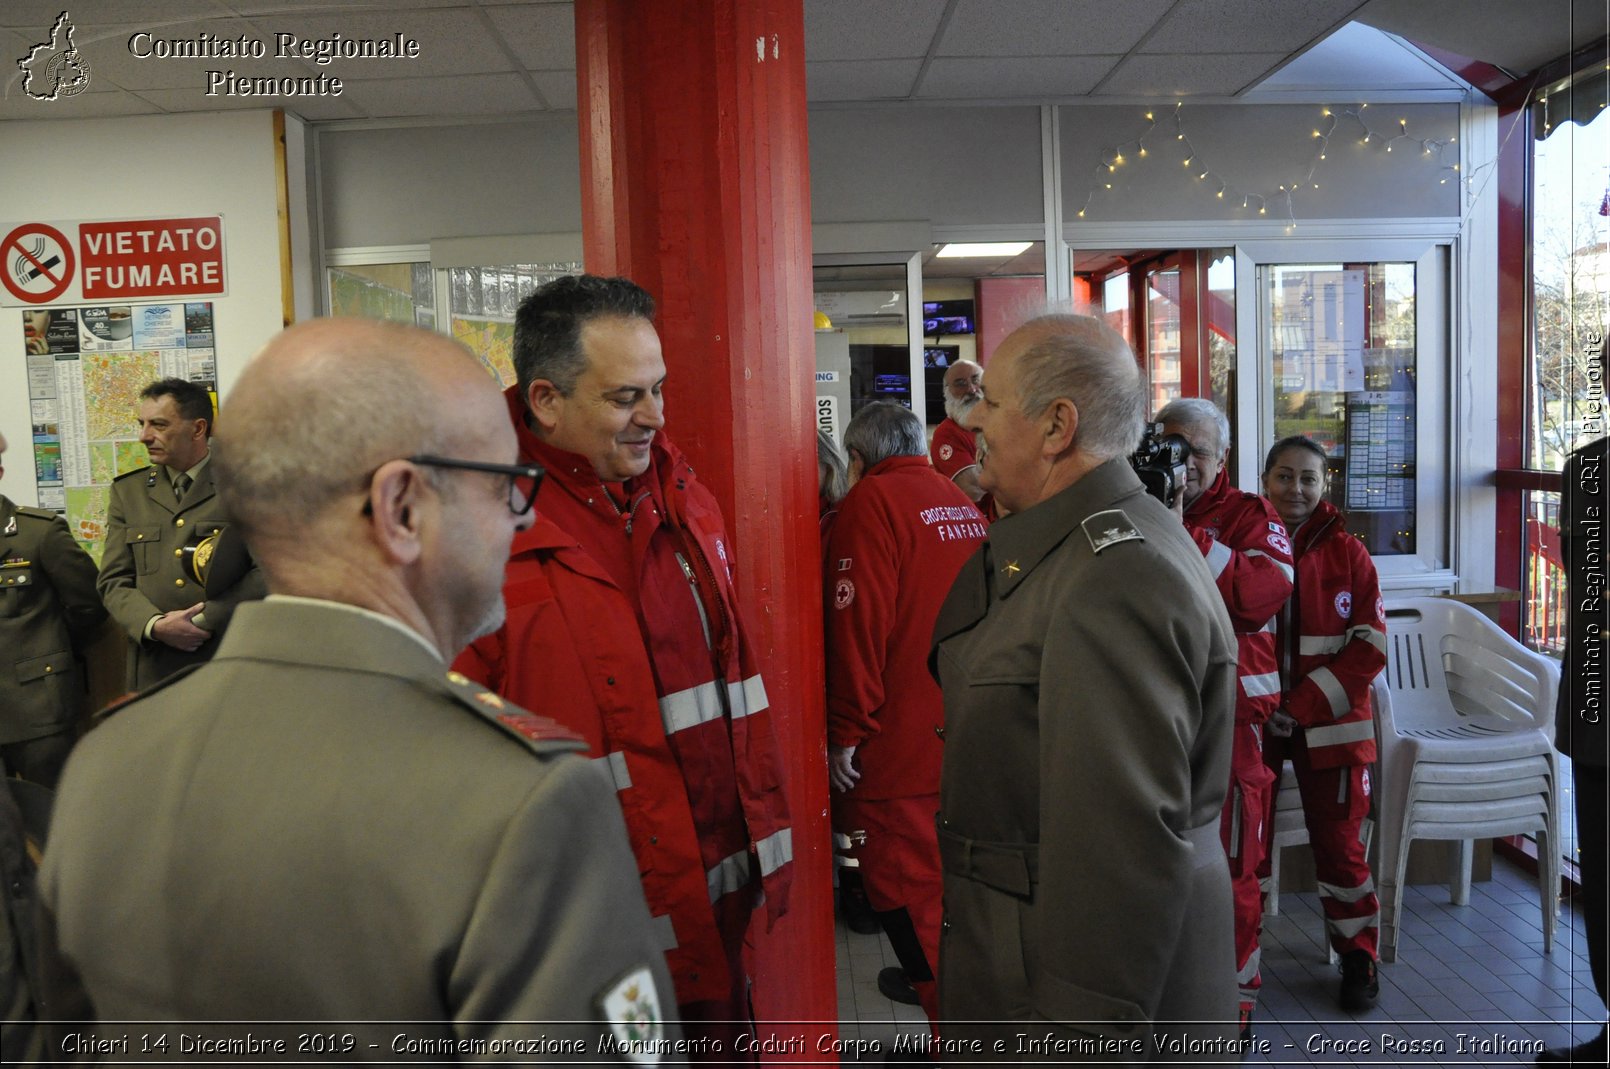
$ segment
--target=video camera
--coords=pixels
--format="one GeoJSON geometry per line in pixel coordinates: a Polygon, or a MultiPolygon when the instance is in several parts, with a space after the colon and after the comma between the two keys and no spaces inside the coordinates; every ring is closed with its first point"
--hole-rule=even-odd
{"type": "Polygon", "coordinates": [[[1149,493],[1163,503],[1165,507],[1172,509],[1178,496],[1184,492],[1187,476],[1187,458],[1192,450],[1189,442],[1181,435],[1164,433],[1162,423],[1148,423],[1142,440],[1130,458],[1131,465],[1149,493]]]}

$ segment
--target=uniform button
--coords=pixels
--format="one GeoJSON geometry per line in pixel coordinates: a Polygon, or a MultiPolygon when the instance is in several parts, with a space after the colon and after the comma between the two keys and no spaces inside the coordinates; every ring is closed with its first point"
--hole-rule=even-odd
{"type": "Polygon", "coordinates": [[[46,665],[44,669],[45,673],[48,674],[52,672],[53,670],[52,666],[46,665]]]}
{"type": "Polygon", "coordinates": [[[183,548],[176,548],[174,551],[174,557],[182,557],[183,553],[183,548]]]}
{"type": "Polygon", "coordinates": [[[658,841],[657,835],[655,836],[651,836],[650,841],[651,845],[657,845],[658,841]]]}
{"type": "Polygon", "coordinates": [[[180,527],[184,526],[186,522],[183,517],[175,519],[175,526],[180,527]]]}
{"type": "Polygon", "coordinates": [[[137,533],[135,537],[136,540],[143,540],[143,533],[137,533]]]}
{"type": "Polygon", "coordinates": [[[951,929],[952,925],[948,918],[942,921],[942,929],[947,931],[951,929]]]}
{"type": "Polygon", "coordinates": [[[945,730],[943,726],[935,726],[934,731],[936,735],[939,739],[943,740],[945,736],[945,730]]]}
{"type": "Polygon", "coordinates": [[[175,579],[175,585],[178,587],[183,587],[185,584],[185,580],[181,578],[175,579]]]}

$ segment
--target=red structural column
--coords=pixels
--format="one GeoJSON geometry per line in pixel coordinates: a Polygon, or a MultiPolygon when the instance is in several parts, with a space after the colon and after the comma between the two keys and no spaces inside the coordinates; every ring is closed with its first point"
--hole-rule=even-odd
{"type": "MultiPolygon", "coordinates": [[[[1498,417],[1497,468],[1512,470],[1526,468],[1526,409],[1529,392],[1531,249],[1529,209],[1533,141],[1529,117],[1523,98],[1500,103],[1499,131],[1508,131],[1520,123],[1519,136],[1503,138],[1495,170],[1498,205],[1497,379],[1498,417]]],[[[1495,586],[1526,592],[1524,571],[1526,492],[1512,487],[1500,487],[1496,493],[1495,586]]],[[[1519,602],[1501,605],[1498,622],[1511,634],[1519,636],[1522,622],[1519,602]]]]}
{"type": "Polygon", "coordinates": [[[789,913],[774,930],[755,934],[754,997],[762,1035],[778,1052],[817,1056],[817,1042],[832,1036],[837,1004],[825,755],[820,554],[816,504],[813,314],[802,0],[575,0],[585,259],[589,272],[630,276],[656,296],[667,365],[667,429],[715,492],[729,520],[743,609],[758,637],[765,684],[786,755],[796,872],[789,913]]]}

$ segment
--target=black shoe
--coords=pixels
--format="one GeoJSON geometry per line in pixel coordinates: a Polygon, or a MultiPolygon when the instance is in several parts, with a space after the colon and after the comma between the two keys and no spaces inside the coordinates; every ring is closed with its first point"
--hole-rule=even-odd
{"type": "Polygon", "coordinates": [[[1245,1053],[1253,1038],[1251,1023],[1254,1008],[1250,1005],[1242,1004],[1239,1013],[1239,1040],[1245,1053]]]}
{"type": "Polygon", "coordinates": [[[1341,964],[1342,978],[1339,991],[1339,1002],[1342,1009],[1349,1013],[1362,1013],[1374,1008],[1379,994],[1379,984],[1375,959],[1366,950],[1358,949],[1343,954],[1341,964]]]}
{"type": "Polygon", "coordinates": [[[848,927],[857,934],[868,935],[876,934],[881,930],[876,914],[858,880],[852,882],[846,881],[840,885],[838,898],[839,912],[848,927]]]}
{"type": "Polygon", "coordinates": [[[883,968],[878,975],[877,984],[880,993],[894,1002],[913,1006],[920,1005],[920,1001],[904,970],[897,965],[883,968]]]}
{"type": "Polygon", "coordinates": [[[1552,1048],[1541,1053],[1536,1060],[1537,1064],[1572,1064],[1582,1066],[1603,1066],[1607,1064],[1606,1032],[1602,1027],[1600,1033],[1593,1039],[1572,1047],[1552,1048]]]}

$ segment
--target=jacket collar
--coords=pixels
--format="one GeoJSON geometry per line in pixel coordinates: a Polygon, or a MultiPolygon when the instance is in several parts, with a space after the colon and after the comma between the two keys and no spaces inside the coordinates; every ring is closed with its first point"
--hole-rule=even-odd
{"type": "Polygon", "coordinates": [[[186,494],[182,504],[175,499],[172,481],[165,466],[154,465],[147,469],[146,494],[150,501],[164,510],[175,515],[188,510],[212,498],[215,492],[211,461],[199,464],[199,470],[192,468],[194,482],[186,494]]]}
{"type": "Polygon", "coordinates": [[[1081,522],[1094,513],[1113,507],[1146,491],[1126,459],[1120,456],[1102,464],[1051,498],[1021,512],[1002,517],[990,527],[987,541],[960,571],[937,619],[929,665],[934,671],[938,644],[955,634],[968,630],[987,614],[992,601],[1008,597],[1059,545],[1081,529],[1081,522]]]}
{"type": "Polygon", "coordinates": [[[1105,462],[1047,500],[997,521],[990,529],[994,570],[991,578],[995,596],[1002,599],[1010,595],[1047,556],[1072,534],[1079,531],[1082,521],[1095,512],[1115,506],[1121,499],[1144,493],[1144,487],[1125,457],[1118,457],[1105,462]]]}
{"type": "Polygon", "coordinates": [[[1207,516],[1230,496],[1238,492],[1230,484],[1228,467],[1221,469],[1213,484],[1186,510],[1187,519],[1199,521],[1207,516]]]}
{"type": "Polygon", "coordinates": [[[441,679],[447,668],[439,657],[434,657],[420,639],[402,629],[341,604],[304,599],[285,600],[273,599],[243,603],[237,608],[213,660],[246,659],[286,663],[402,677],[441,679]]]}
{"type": "Polygon", "coordinates": [[[932,463],[926,455],[903,455],[886,458],[864,473],[863,478],[868,478],[883,474],[915,468],[932,468],[932,463]]]}
{"type": "Polygon", "coordinates": [[[1296,532],[1290,532],[1295,550],[1306,552],[1339,530],[1343,519],[1343,513],[1329,502],[1321,499],[1310,516],[1296,532]]]}

